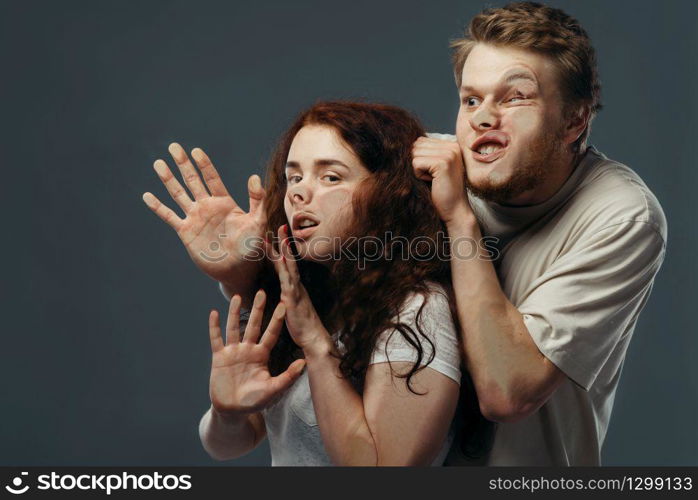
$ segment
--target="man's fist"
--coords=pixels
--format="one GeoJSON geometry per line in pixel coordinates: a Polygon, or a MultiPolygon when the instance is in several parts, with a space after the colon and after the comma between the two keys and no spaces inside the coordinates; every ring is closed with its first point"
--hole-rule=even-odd
{"type": "Polygon", "coordinates": [[[470,210],[465,189],[464,177],[465,173],[461,151],[457,142],[447,140],[425,137],[419,137],[412,147],[413,159],[412,163],[415,175],[420,179],[432,182],[431,193],[432,200],[441,219],[448,224],[455,217],[459,210],[470,210]]]}

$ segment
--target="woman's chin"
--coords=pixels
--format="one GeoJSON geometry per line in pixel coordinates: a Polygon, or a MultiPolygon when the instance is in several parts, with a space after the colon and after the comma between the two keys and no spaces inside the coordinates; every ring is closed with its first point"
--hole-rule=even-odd
{"type": "Polygon", "coordinates": [[[333,249],[321,247],[317,245],[309,245],[307,241],[296,241],[296,248],[298,259],[307,262],[312,262],[324,265],[328,265],[334,258],[334,254],[332,250],[333,249]]]}

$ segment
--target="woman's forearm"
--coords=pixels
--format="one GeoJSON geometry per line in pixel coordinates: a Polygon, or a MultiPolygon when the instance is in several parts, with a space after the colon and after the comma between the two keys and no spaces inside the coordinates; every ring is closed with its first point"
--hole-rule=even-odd
{"type": "Polygon", "coordinates": [[[199,434],[203,447],[211,457],[217,460],[229,460],[242,456],[255,448],[264,437],[264,432],[254,420],[255,415],[223,416],[210,407],[202,417],[199,426],[199,434]]]}
{"type": "Polygon", "coordinates": [[[339,360],[330,354],[332,346],[328,335],[328,340],[305,351],[311,393],[319,428],[327,453],[334,464],[340,466],[371,466],[378,464],[378,452],[364,413],[363,399],[346,379],[340,375],[339,360]]]}

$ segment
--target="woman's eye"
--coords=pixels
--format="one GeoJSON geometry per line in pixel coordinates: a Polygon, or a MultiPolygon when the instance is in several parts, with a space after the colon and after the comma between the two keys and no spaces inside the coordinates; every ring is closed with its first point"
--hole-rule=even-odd
{"type": "Polygon", "coordinates": [[[288,177],[287,182],[290,184],[292,184],[300,181],[301,177],[300,175],[292,175],[288,177]]]}
{"type": "Polygon", "coordinates": [[[336,182],[340,180],[340,179],[338,176],[330,174],[326,174],[328,175],[324,175],[323,178],[328,180],[330,182],[336,182]]]}

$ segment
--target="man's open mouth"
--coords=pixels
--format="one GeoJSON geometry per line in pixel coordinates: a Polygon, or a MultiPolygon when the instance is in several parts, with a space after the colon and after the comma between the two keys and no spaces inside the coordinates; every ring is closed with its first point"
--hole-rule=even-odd
{"type": "Polygon", "coordinates": [[[491,162],[496,160],[503,156],[508,145],[509,140],[509,136],[499,131],[490,131],[477,138],[470,148],[473,153],[473,158],[478,161],[487,162],[491,162]]]}

